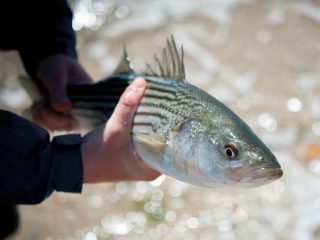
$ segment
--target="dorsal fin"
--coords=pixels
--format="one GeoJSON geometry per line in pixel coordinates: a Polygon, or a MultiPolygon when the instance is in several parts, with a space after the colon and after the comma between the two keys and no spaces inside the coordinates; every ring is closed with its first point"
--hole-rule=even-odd
{"type": "Polygon", "coordinates": [[[162,51],[161,62],[157,56],[154,56],[154,62],[152,65],[148,64],[146,64],[146,69],[145,74],[148,75],[163,77],[175,77],[180,79],[184,79],[185,77],[185,72],[183,59],[184,55],[183,51],[183,47],[181,45],[180,55],[179,53],[176,46],[173,35],[171,35],[171,38],[167,38],[166,46],[162,49],[162,51]]]}
{"type": "Polygon", "coordinates": [[[113,73],[115,74],[124,73],[134,73],[133,69],[130,63],[126,48],[124,45],[123,49],[123,53],[118,65],[114,71],[113,73]]]}

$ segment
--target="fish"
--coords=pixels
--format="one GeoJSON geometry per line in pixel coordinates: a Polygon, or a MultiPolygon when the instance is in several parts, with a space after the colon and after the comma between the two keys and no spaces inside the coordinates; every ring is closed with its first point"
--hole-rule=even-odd
{"type": "MultiPolygon", "coordinates": [[[[135,114],[132,126],[131,136],[135,150],[144,162],[150,167],[164,174],[184,182],[203,187],[227,187],[244,188],[261,186],[280,178],[283,174],[281,167],[273,153],[269,149],[240,117],[224,104],[203,90],[189,83],[186,79],[185,72],[183,47],[177,49],[173,35],[166,40],[160,56],[154,55],[154,64],[146,64],[146,71],[141,73],[134,73],[125,47],[120,61],[114,72],[106,78],[91,85],[68,85],[68,95],[72,102],[73,109],[72,114],[86,117],[93,127],[106,122],[112,113],[121,95],[128,85],[137,77],[143,77],[147,83],[147,88],[135,114]]],[[[36,94],[32,93],[33,98],[38,98],[36,94]]],[[[31,84],[24,81],[23,86],[31,84]]]]}

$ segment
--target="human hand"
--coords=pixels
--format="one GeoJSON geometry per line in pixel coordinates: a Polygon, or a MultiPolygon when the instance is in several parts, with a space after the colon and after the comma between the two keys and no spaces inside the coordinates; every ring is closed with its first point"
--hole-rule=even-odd
{"type": "Polygon", "coordinates": [[[49,96],[49,102],[44,102],[36,104],[31,108],[31,113],[34,120],[36,122],[40,125],[50,130],[70,130],[78,127],[78,123],[71,115],[67,113],[73,105],[67,95],[67,84],[89,84],[93,82],[89,76],[79,63],[75,59],[63,54],[55,54],[47,57],[38,63],[36,72],[37,76],[48,90],[49,96]]]}
{"type": "Polygon", "coordinates": [[[153,180],[161,174],[146,166],[136,152],[135,152],[131,138],[131,132],[132,122],[138,105],[143,96],[146,85],[144,78],[136,78],[133,82],[122,95],[111,117],[106,124],[96,128],[85,136],[81,147],[83,166],[83,182],[86,183],[109,182],[115,181],[138,180],[153,180]]]}
{"type": "Polygon", "coordinates": [[[80,128],[80,124],[79,123],[70,113],[66,112],[57,112],[55,111],[47,100],[42,101],[44,102],[38,102],[34,103],[31,107],[25,110],[25,114],[30,118],[30,114],[32,119],[32,120],[40,126],[50,131],[70,131],[75,130],[80,128]]]}

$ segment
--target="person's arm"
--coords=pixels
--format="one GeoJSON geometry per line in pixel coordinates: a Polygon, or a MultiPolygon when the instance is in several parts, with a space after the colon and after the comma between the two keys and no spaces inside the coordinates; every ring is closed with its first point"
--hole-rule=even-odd
{"type": "Polygon", "coordinates": [[[82,174],[81,151],[80,147],[82,142],[80,135],[67,135],[59,137],[50,142],[48,133],[31,122],[12,113],[4,111],[0,111],[0,120],[1,124],[0,131],[0,202],[20,204],[33,204],[41,202],[55,190],[59,191],[74,192],[81,192],[82,184],[82,174]]]}
{"type": "Polygon", "coordinates": [[[72,27],[72,13],[68,5],[66,0],[32,0],[30,1],[19,1],[19,6],[15,6],[17,10],[11,9],[20,15],[16,16],[19,26],[15,31],[15,35],[20,38],[18,39],[16,48],[20,54],[23,62],[27,71],[33,78],[37,78],[37,66],[39,62],[48,56],[56,54],[63,54],[77,60],[77,54],[75,49],[76,43],[75,33],[72,27]]]}
{"type": "Polygon", "coordinates": [[[72,27],[72,13],[68,5],[66,0],[33,0],[31,1],[21,1],[17,17],[20,19],[19,24],[15,30],[14,34],[19,41],[17,41],[16,48],[19,52],[27,72],[36,81],[38,85],[43,91],[48,93],[48,98],[43,105],[37,105],[31,112],[34,120],[39,125],[49,130],[70,130],[77,126],[76,120],[67,114],[61,114],[70,110],[72,106],[71,102],[67,95],[66,86],[69,84],[89,84],[93,82],[91,78],[77,60],[76,45],[76,38],[75,33],[72,27]]]}
{"type": "Polygon", "coordinates": [[[0,110],[0,202],[16,204],[33,204],[41,202],[54,191],[81,192],[82,183],[90,183],[135,180],[151,180],[159,176],[158,172],[147,167],[135,152],[131,140],[132,121],[137,107],[143,95],[146,84],[145,79],[135,79],[122,95],[116,108],[108,122],[88,133],[83,139],[78,135],[69,135],[59,136],[50,142],[48,133],[36,125],[12,113],[0,110]]]}

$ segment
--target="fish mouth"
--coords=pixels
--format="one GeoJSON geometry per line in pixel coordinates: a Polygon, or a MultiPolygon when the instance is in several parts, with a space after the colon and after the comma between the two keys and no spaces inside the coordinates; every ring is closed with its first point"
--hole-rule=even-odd
{"type": "Polygon", "coordinates": [[[248,168],[244,168],[234,169],[230,171],[229,172],[229,177],[233,180],[235,185],[246,187],[258,186],[266,184],[280,178],[283,174],[283,172],[279,164],[257,164],[256,166],[252,166],[248,168]]]}

